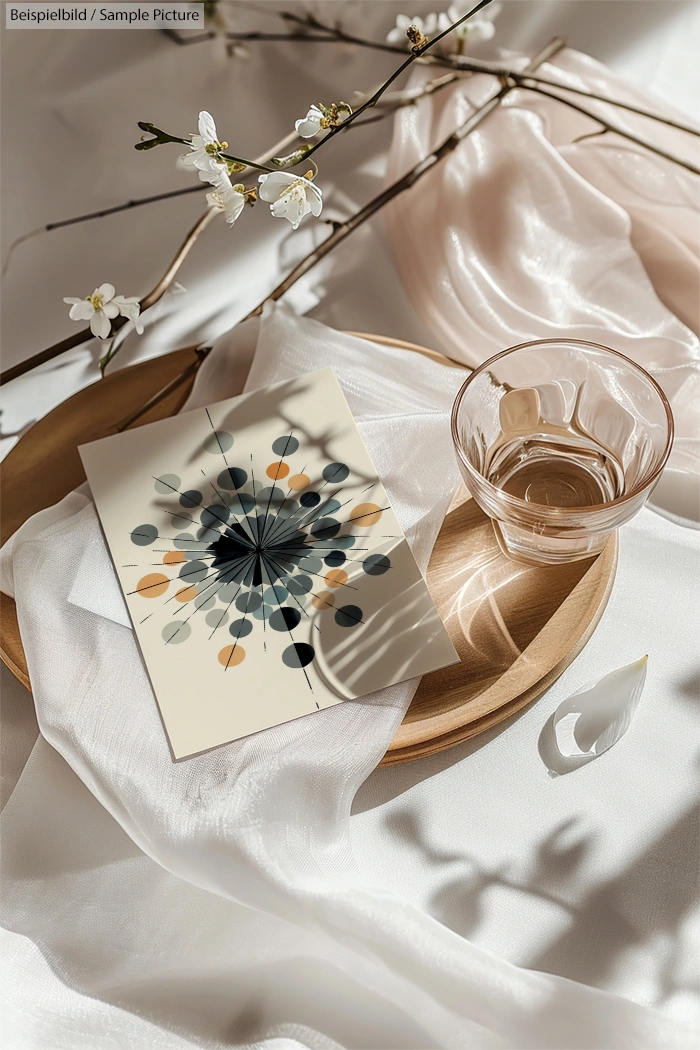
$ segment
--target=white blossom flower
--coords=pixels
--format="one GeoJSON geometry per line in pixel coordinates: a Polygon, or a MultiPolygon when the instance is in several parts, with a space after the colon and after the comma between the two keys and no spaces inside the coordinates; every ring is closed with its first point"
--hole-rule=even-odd
{"type": "Polygon", "coordinates": [[[310,180],[288,172],[280,171],[259,176],[260,189],[259,198],[269,203],[272,216],[286,218],[296,230],[304,216],[310,213],[317,217],[322,211],[322,190],[310,180]]]}
{"type": "Polygon", "coordinates": [[[425,37],[430,38],[435,32],[438,26],[438,17],[436,13],[431,13],[423,18],[417,16],[409,17],[400,13],[397,17],[395,27],[391,30],[387,36],[387,42],[394,44],[404,44],[410,49],[411,45],[406,36],[406,30],[412,25],[416,26],[417,28],[425,37]]]}
{"type": "Polygon", "coordinates": [[[224,212],[227,224],[233,225],[239,216],[245,204],[245,195],[232,186],[228,177],[224,176],[223,180],[218,184],[216,189],[206,195],[207,201],[211,207],[224,212]]]}
{"type": "Polygon", "coordinates": [[[139,320],[141,308],[139,297],[114,296],[112,302],[118,305],[120,315],[125,317],[133,323],[137,333],[142,334],[144,330],[143,325],[139,320]]]}
{"type": "MultiPolygon", "coordinates": [[[[461,46],[467,40],[469,44],[482,42],[491,39],[495,33],[495,27],[492,22],[499,15],[501,4],[497,2],[490,5],[457,27],[450,36],[455,37],[461,46]]],[[[443,32],[465,15],[474,6],[472,0],[454,0],[446,12],[441,12],[438,17],[438,30],[443,32]]]]}
{"type": "Polygon", "coordinates": [[[82,299],[70,297],[65,297],[63,301],[71,306],[69,315],[72,320],[88,320],[93,335],[101,339],[105,339],[109,336],[111,329],[111,320],[117,317],[120,312],[120,304],[115,299],[115,287],[108,283],[104,283],[94,290],[93,294],[82,299]]]}
{"type": "Polygon", "coordinates": [[[302,138],[311,138],[318,134],[321,129],[324,118],[324,114],[320,108],[312,103],[305,118],[295,121],[295,130],[302,138]]]}
{"type": "Polygon", "coordinates": [[[191,152],[180,158],[180,166],[187,170],[198,170],[200,180],[210,183],[218,187],[223,177],[228,178],[228,167],[226,162],[220,159],[219,154],[228,147],[228,143],[217,139],[216,127],[212,115],[205,111],[199,113],[198,123],[199,133],[191,135],[190,146],[191,152]]]}

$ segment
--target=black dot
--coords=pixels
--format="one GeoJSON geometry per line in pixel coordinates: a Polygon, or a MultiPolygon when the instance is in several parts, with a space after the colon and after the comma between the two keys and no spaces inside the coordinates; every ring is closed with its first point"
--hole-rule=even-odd
{"type": "Polygon", "coordinates": [[[300,498],[300,504],[307,508],[314,508],[320,501],[320,497],[318,493],[313,491],[304,493],[300,498]]]}
{"type": "Polygon", "coordinates": [[[192,508],[201,505],[203,497],[202,493],[196,490],[188,490],[181,494],[179,501],[182,506],[188,508],[192,508]]]}
{"type": "Polygon", "coordinates": [[[293,643],[284,650],[282,657],[283,663],[290,668],[303,668],[312,662],[314,658],[315,652],[312,646],[306,643],[293,643]]]}
{"type": "Polygon", "coordinates": [[[301,613],[297,609],[290,607],[282,607],[274,611],[269,618],[269,624],[272,629],[282,632],[293,630],[299,624],[301,617],[301,613]]]}
{"type": "Polygon", "coordinates": [[[327,465],[322,472],[323,478],[328,482],[334,484],[340,483],[346,480],[349,474],[349,469],[345,463],[336,462],[327,465]]]}
{"type": "Polygon", "coordinates": [[[326,565],[333,567],[340,567],[346,560],[346,556],[341,550],[333,550],[324,558],[326,565]]]}
{"type": "Polygon", "coordinates": [[[338,625],[342,627],[353,627],[362,621],[362,611],[359,607],[352,605],[347,605],[338,609],[335,613],[335,620],[338,625]]]}
{"type": "Polygon", "coordinates": [[[224,489],[231,490],[237,489],[246,483],[248,476],[245,470],[237,467],[228,467],[217,476],[217,482],[219,486],[224,489]]]}
{"type": "Polygon", "coordinates": [[[236,639],[244,638],[252,632],[253,628],[251,621],[243,619],[237,619],[230,624],[229,629],[230,634],[236,639]]]}
{"type": "Polygon", "coordinates": [[[389,558],[385,555],[373,554],[363,560],[363,568],[366,573],[373,576],[383,575],[391,566],[389,558]]]}
{"type": "Polygon", "coordinates": [[[131,534],[131,539],[134,544],[141,546],[146,546],[152,544],[158,535],[158,530],[154,525],[148,524],[144,524],[137,527],[131,534]]]}

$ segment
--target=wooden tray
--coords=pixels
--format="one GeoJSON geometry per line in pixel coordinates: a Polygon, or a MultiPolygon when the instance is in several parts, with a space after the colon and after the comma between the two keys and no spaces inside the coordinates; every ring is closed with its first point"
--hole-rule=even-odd
{"type": "MultiPolygon", "coordinates": [[[[535,568],[511,562],[500,552],[489,520],[463,490],[456,498],[439,534],[427,572],[428,585],[461,659],[461,664],[425,676],[382,764],[401,763],[446,749],[499,723],[541,695],[573,660],[587,642],[603,612],[612,587],[617,559],[616,534],[598,558],[560,567],[535,568]]],[[[170,393],[141,416],[134,425],[141,425],[176,413],[188,397],[199,362],[193,347],[122,369],[75,394],[38,422],[19,441],[3,462],[0,488],[3,510],[0,539],[4,543],[34,512],[54,504],[85,480],[76,446],[116,432],[125,419],[171,383],[170,393]]],[[[0,658],[27,688],[31,688],[13,600],[0,593],[0,658]]],[[[437,352],[386,337],[353,333],[373,341],[419,353],[448,366],[457,364],[437,352]]]]}

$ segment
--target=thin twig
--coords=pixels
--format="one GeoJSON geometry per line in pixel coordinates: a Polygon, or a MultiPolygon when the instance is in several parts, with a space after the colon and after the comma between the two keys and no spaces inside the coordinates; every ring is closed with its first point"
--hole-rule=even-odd
{"type": "MultiPolygon", "coordinates": [[[[181,189],[136,199],[117,205],[108,208],[47,224],[16,238],[10,245],[2,270],[2,277],[6,274],[13,255],[17,247],[27,240],[43,233],[114,214],[140,206],[197,192],[210,189],[209,185],[199,181],[197,184],[181,189]]],[[[296,131],[288,134],[258,159],[261,164],[281,151],[288,148],[290,144],[298,139],[296,131]]],[[[247,169],[240,176],[244,177],[253,169],[247,169]]]]}
{"type": "MultiPolygon", "coordinates": [[[[424,43],[416,42],[405,60],[397,67],[377,90],[360,106],[337,123],[332,124],[326,135],[312,146],[304,146],[287,157],[273,158],[272,163],[276,165],[276,169],[223,151],[227,144],[216,146],[217,151],[216,156],[233,164],[241,171],[249,167],[269,173],[282,168],[290,168],[305,162],[318,150],[326,145],[342,128],[350,125],[364,112],[375,105],[394,81],[427,52],[475,14],[493,2],[493,0],[480,0],[473,8],[436,36],[429,40],[421,36],[424,43]]],[[[143,139],[134,147],[138,150],[146,151],[161,145],[174,143],[191,146],[190,140],[167,132],[148,121],[139,121],[138,125],[141,130],[153,137],[143,139]]]]}
{"type": "Polygon", "coordinates": [[[618,127],[599,115],[567,99],[540,87],[524,83],[519,85],[525,90],[531,91],[564,104],[599,124],[608,131],[616,134],[672,162],[685,168],[696,175],[700,175],[700,168],[687,161],[677,157],[667,151],[644,140],[630,132],[618,127]]]}
{"type": "MultiPolygon", "coordinates": [[[[2,277],[6,274],[15,251],[19,245],[34,237],[47,232],[119,213],[141,206],[190,194],[201,192],[210,188],[206,183],[198,183],[193,186],[130,200],[121,204],[46,224],[18,237],[10,244],[2,270],[2,277]]],[[[345,124],[341,130],[346,131],[373,123],[390,116],[402,107],[415,104],[422,98],[441,90],[464,75],[456,70],[427,83],[421,87],[409,89],[403,92],[390,93],[380,101],[383,111],[381,116],[366,119],[356,124],[345,124]]],[[[287,149],[300,139],[296,132],[291,132],[258,159],[258,163],[263,163],[287,149]]],[[[252,168],[240,173],[240,177],[245,178],[252,168]]],[[[370,95],[361,95],[363,100],[370,95]]]]}
{"type": "MultiPolygon", "coordinates": [[[[631,104],[545,78],[526,76],[520,73],[491,65],[457,55],[431,55],[424,56],[433,63],[469,72],[478,72],[501,77],[510,76],[517,80],[529,80],[542,85],[564,89],[573,93],[620,108],[696,136],[700,136],[699,129],[631,104]]],[[[273,34],[264,32],[244,33],[227,33],[229,39],[263,41],[277,39],[291,39],[310,42],[327,43],[347,43],[362,47],[393,53],[404,53],[404,49],[384,42],[369,40],[349,34],[338,27],[327,26],[312,18],[306,20],[289,12],[280,12],[280,18],[302,25],[308,25],[326,35],[315,35],[308,33],[273,34]]],[[[439,38],[432,38],[431,45],[439,38]]]]}
{"type": "MultiPolygon", "coordinates": [[[[418,163],[414,168],[388,187],[346,221],[338,225],[327,239],[302,260],[292,271],[260,304],[247,314],[243,321],[260,314],[266,302],[278,300],[295,283],[341,242],[391,200],[411,187],[449,153],[486,118],[516,86],[506,82],[499,91],[482,105],[431,154],[418,163]]],[[[528,65],[528,70],[534,70],[552,57],[566,45],[562,38],[555,38],[528,65]]]]}
{"type": "Polygon", "coordinates": [[[571,144],[577,144],[583,141],[594,138],[601,137],[609,133],[607,128],[599,128],[598,130],[580,135],[573,139],[571,144]]]}
{"type": "Polygon", "coordinates": [[[180,37],[178,33],[174,30],[166,28],[161,28],[160,32],[180,46],[185,46],[211,40],[216,38],[217,34],[213,31],[200,34],[190,37],[180,37]]]}
{"type": "MultiPolygon", "coordinates": [[[[326,39],[330,42],[339,42],[351,44],[385,52],[397,54],[406,54],[406,47],[389,44],[385,41],[375,41],[355,36],[346,32],[342,28],[327,26],[310,15],[305,19],[291,12],[278,12],[283,20],[303,26],[307,26],[330,35],[325,38],[317,37],[318,41],[326,39]]],[[[307,33],[294,34],[295,39],[302,40],[311,38],[311,34],[307,33]]],[[[440,61],[440,56],[430,55],[425,57],[427,61],[440,61]]],[[[236,38],[245,34],[228,33],[227,36],[236,38]]]]}
{"type": "Polygon", "coordinates": [[[541,85],[553,87],[571,92],[589,99],[599,101],[653,120],[700,138],[700,129],[681,123],[634,105],[617,100],[608,98],[599,94],[545,78],[531,76],[515,73],[509,74],[518,82],[531,82],[541,85]]]}
{"type": "MultiPolygon", "coordinates": [[[[332,127],[326,136],[305,152],[304,164],[310,159],[311,155],[342,130],[346,130],[362,113],[375,105],[390,86],[408,67],[442,39],[480,10],[489,5],[493,0],[480,0],[473,8],[447,29],[422,45],[414,47],[405,60],[384,82],[380,87],[341,123],[332,127]]],[[[90,329],[85,329],[10,369],[0,375],[0,386],[91,338],[90,329]]],[[[164,132],[148,122],[139,122],[139,126],[160,141],[174,142],[186,145],[190,144],[187,140],[164,132]]],[[[275,170],[257,161],[250,161],[222,152],[221,157],[239,164],[256,169],[271,172],[275,170]]],[[[112,322],[111,334],[115,334],[126,321],[123,317],[112,322]]],[[[203,227],[214,213],[212,209],[204,215],[195,228],[203,227]]],[[[190,235],[186,241],[185,256],[193,243],[190,235]]],[[[176,271],[180,266],[184,257],[180,251],[176,271]]]]}
{"type": "Polygon", "coordinates": [[[119,422],[115,427],[118,432],[126,430],[153,407],[180,387],[190,376],[195,374],[211,350],[211,346],[195,348],[196,359],[182,372],[170,381],[150,398],[146,403],[119,422]]]}
{"type": "Polygon", "coordinates": [[[374,106],[391,85],[397,79],[418,59],[472,16],[492,2],[492,0],[481,0],[470,11],[446,29],[421,46],[413,48],[405,60],[384,82],[371,96],[341,123],[332,127],[327,135],[308,150],[303,159],[304,163],[320,148],[328,143],[343,127],[351,124],[363,113],[374,106]]]}
{"type": "MultiPolygon", "coordinates": [[[[504,84],[499,91],[480,107],[432,153],[414,167],[343,223],[337,226],[332,234],[317,248],[299,262],[292,272],[242,320],[247,320],[261,313],[264,303],[277,300],[326,255],[390,201],[417,183],[423,175],[437,164],[487,118],[514,88],[514,84],[504,84]]],[[[144,416],[173,391],[173,380],[121,423],[119,428],[124,429],[144,416]]],[[[567,44],[564,39],[556,37],[528,64],[528,69],[533,70],[555,56],[567,44]]],[[[188,375],[193,371],[190,364],[188,375]]]]}
{"type": "MultiPolygon", "coordinates": [[[[154,304],[164,293],[172,282],[199,235],[217,213],[214,209],[208,209],[197,221],[188,234],[166,272],[153,289],[139,303],[144,311],[154,304]]],[[[26,360],[0,373],[0,386],[17,378],[31,370],[94,338],[90,329],[85,328],[26,360]]],[[[112,335],[120,330],[127,322],[127,318],[119,317],[112,322],[112,335]]]]}

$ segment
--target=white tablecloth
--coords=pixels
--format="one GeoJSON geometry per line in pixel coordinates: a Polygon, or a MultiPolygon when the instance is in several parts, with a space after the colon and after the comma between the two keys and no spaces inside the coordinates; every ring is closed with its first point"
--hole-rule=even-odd
{"type": "MultiPolygon", "coordinates": [[[[588,647],[542,700],[506,725],[432,759],[375,772],[357,795],[352,823],[355,850],[370,878],[422,905],[453,929],[512,962],[578,979],[687,1018],[697,1010],[697,839],[698,603],[699,536],[646,511],[622,531],[620,567],[610,603],[588,647]],[[650,653],[649,676],[640,708],[629,734],[609,755],[565,777],[551,778],[538,751],[539,736],[557,702],[584,683],[645,653],[650,653]]],[[[14,85],[4,125],[5,192],[14,205],[3,226],[4,243],[39,224],[182,184],[165,149],[141,156],[131,152],[136,119],[150,119],[173,131],[192,130],[197,109],[205,105],[218,116],[222,133],[231,100],[248,115],[251,153],[283,134],[309,101],[333,83],[341,96],[380,80],[387,59],[320,48],[254,47],[249,64],[222,61],[203,45],[182,49],[148,33],[101,34],[98,47],[88,32],[3,33],[4,75],[14,85]]],[[[80,295],[106,279],[127,295],[149,287],[203,203],[190,197],[43,236],[18,247],[5,284],[5,368],[71,331],[61,296],[80,295]]],[[[56,754],[40,739],[6,809],[6,853],[17,867],[43,873],[69,907],[89,901],[97,920],[109,897],[109,879],[126,872],[140,891],[166,901],[172,877],[140,853],[56,754]]],[[[515,4],[503,14],[500,44],[533,50],[557,31],[570,31],[572,42],[689,110],[697,106],[697,75],[688,41],[699,16],[697,5],[632,1],[622,4],[515,4]]],[[[287,227],[256,214],[234,237],[220,224],[196,248],[181,278],[188,290],[140,342],[132,338],[121,364],[219,333],[235,322],[307,248],[314,235],[311,225],[292,237],[287,227]]],[[[297,307],[338,328],[382,332],[437,347],[435,337],[417,321],[396,277],[379,221],[361,231],[289,297],[297,307]]],[[[389,125],[380,124],[340,139],[325,168],[331,216],[346,214],[380,186],[389,125]]],[[[4,398],[3,434],[16,432],[95,376],[95,347],[80,349],[12,385],[4,398]]],[[[8,796],[35,736],[30,700],[3,669],[3,799],[8,796]]],[[[28,902],[28,934],[9,933],[21,981],[51,966],[51,949],[78,968],[91,965],[89,943],[62,943],[41,954],[41,900],[28,902]]],[[[402,4],[355,4],[352,15],[370,35],[380,36],[402,4]]],[[[150,1031],[148,1046],[179,1046],[165,1019],[150,1031]]],[[[105,1028],[119,1032],[118,1007],[104,1003],[105,1028]]],[[[157,989],[142,991],[157,1008],[157,989]]],[[[192,890],[191,914],[196,916],[198,890],[192,890]]]]}

